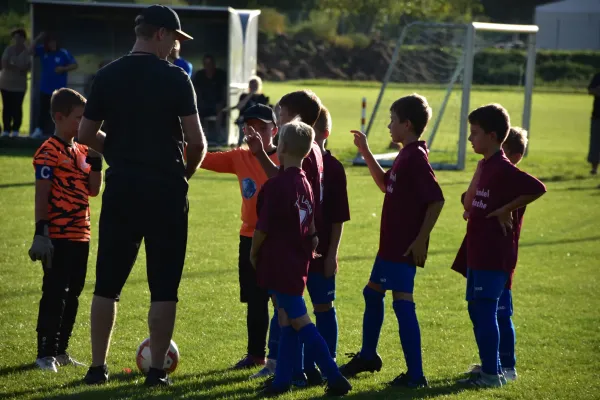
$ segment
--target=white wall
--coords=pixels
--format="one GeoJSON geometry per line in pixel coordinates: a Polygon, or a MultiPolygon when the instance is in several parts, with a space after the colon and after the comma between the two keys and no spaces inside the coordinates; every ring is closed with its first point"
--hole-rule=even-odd
{"type": "Polygon", "coordinates": [[[537,47],[544,49],[583,50],[600,50],[600,13],[572,13],[546,12],[536,11],[535,20],[535,24],[539,26],[540,30],[537,36],[537,47]]]}

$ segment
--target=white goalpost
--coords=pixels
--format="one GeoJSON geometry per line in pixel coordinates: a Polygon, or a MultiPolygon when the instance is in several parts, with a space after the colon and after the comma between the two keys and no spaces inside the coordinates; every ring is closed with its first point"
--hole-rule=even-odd
{"type": "MultiPolygon", "coordinates": [[[[537,25],[518,25],[475,22],[464,24],[414,22],[404,27],[398,39],[365,132],[371,142],[383,139],[372,136],[385,128],[388,115],[386,109],[395,99],[413,92],[418,92],[426,96],[433,110],[433,118],[424,137],[432,153],[439,154],[439,160],[432,159],[433,169],[463,170],[465,166],[468,131],[468,115],[470,111],[473,80],[475,54],[487,47],[511,48],[520,44],[519,37],[526,34],[526,58],[517,71],[509,71],[500,78],[500,84],[506,84],[523,91],[521,117],[521,127],[530,130],[532,96],[535,73],[536,43],[537,25]]],[[[390,167],[398,152],[378,153],[375,157],[382,166],[390,167]]],[[[362,155],[358,154],[353,161],[353,165],[366,165],[362,155]]],[[[495,101],[503,103],[501,99],[495,101]]]]}

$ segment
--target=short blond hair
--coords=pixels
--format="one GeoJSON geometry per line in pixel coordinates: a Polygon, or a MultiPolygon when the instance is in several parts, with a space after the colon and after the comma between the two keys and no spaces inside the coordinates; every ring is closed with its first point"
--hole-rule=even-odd
{"type": "Polygon", "coordinates": [[[261,94],[262,92],[263,83],[261,78],[258,76],[254,75],[248,80],[249,84],[253,82],[253,81],[256,82],[258,88],[257,91],[258,94],[261,94]]]}
{"type": "Polygon", "coordinates": [[[505,151],[507,150],[511,154],[519,154],[524,155],[527,147],[528,141],[528,134],[527,130],[517,126],[509,128],[509,132],[503,144],[505,151]]]}
{"type": "Polygon", "coordinates": [[[304,158],[307,156],[310,151],[315,135],[313,128],[309,125],[297,119],[294,120],[282,126],[279,132],[279,146],[285,146],[285,152],[293,156],[304,158]]]}
{"type": "Polygon", "coordinates": [[[326,131],[330,132],[332,128],[332,122],[331,115],[327,108],[323,105],[322,105],[320,114],[315,123],[314,128],[316,134],[322,135],[326,131]]]}

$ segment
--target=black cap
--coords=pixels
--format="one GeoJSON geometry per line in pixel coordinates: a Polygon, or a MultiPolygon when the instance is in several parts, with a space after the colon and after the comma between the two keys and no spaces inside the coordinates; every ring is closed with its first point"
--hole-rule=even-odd
{"type": "Polygon", "coordinates": [[[258,119],[266,123],[271,123],[276,124],[276,118],[273,110],[271,107],[261,104],[256,104],[248,109],[243,115],[243,121],[245,122],[251,119],[258,119]]]}
{"type": "Polygon", "coordinates": [[[176,12],[172,9],[166,6],[160,5],[153,5],[148,7],[142,11],[141,15],[143,22],[162,28],[173,30],[178,34],[178,40],[182,41],[194,39],[189,35],[182,31],[179,18],[176,12]]]}

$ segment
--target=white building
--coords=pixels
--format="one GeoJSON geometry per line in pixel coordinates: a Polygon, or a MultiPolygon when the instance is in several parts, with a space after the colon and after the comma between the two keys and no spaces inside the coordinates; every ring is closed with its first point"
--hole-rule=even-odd
{"type": "Polygon", "coordinates": [[[535,16],[535,24],[539,26],[539,32],[537,36],[537,47],[542,49],[587,50],[600,50],[600,0],[565,0],[536,7],[535,16]]]}

